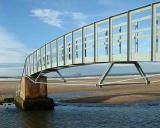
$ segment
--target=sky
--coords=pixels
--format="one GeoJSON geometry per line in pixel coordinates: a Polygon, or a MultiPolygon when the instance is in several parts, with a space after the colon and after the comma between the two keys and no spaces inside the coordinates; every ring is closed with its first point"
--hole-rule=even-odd
{"type": "Polygon", "coordinates": [[[99,20],[106,18],[112,15],[116,14],[132,9],[158,1],[156,0],[0,0],[0,76],[17,76],[21,75],[25,58],[29,54],[43,45],[48,42],[64,34],[82,26],[93,22],[99,20]]]}

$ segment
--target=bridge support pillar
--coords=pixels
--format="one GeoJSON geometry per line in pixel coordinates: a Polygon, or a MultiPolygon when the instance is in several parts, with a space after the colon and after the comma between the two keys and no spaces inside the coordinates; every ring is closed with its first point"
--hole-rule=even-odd
{"type": "MultiPolygon", "coordinates": [[[[30,79],[27,77],[22,77],[21,84],[20,92],[19,96],[15,97],[15,100],[14,100],[17,107],[23,110],[51,110],[53,109],[55,104],[54,105],[53,99],[49,98],[48,99],[47,92],[47,84],[35,83],[30,79]]],[[[46,83],[47,79],[46,77],[41,77],[40,80],[41,81],[46,83]]],[[[37,78],[31,78],[34,80],[37,78]]]]}

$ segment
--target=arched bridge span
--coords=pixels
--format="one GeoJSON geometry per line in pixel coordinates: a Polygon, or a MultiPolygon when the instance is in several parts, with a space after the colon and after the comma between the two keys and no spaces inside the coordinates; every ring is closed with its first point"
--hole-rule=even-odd
{"type": "Polygon", "coordinates": [[[134,63],[140,73],[144,78],[146,83],[148,83],[147,79],[141,68],[137,62],[153,62],[160,61],[160,2],[156,2],[148,5],[124,12],[90,24],[77,29],[70,32],[55,39],[41,47],[29,55],[26,59],[24,69],[24,75],[29,76],[33,76],[35,75],[39,77],[41,73],[56,71],[59,73],[58,70],[64,68],[80,65],[92,64],[99,63],[111,63],[110,67],[105,72],[99,82],[99,84],[102,84],[104,78],[108,73],[110,69],[114,63],[134,63]]]}

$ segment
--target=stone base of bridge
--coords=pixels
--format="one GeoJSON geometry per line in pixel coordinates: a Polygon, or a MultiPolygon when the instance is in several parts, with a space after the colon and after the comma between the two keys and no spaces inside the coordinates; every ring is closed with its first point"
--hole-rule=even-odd
{"type": "MultiPolygon", "coordinates": [[[[23,110],[53,110],[55,105],[53,99],[52,99],[48,97],[47,88],[47,84],[35,83],[27,77],[22,77],[21,83],[20,94],[19,96],[15,97],[15,99],[14,100],[17,107],[23,110]]],[[[40,81],[47,83],[45,82],[47,82],[47,78],[46,77],[42,77],[41,79],[40,77],[40,81]]],[[[36,78],[32,78],[33,80],[36,78]]]]}

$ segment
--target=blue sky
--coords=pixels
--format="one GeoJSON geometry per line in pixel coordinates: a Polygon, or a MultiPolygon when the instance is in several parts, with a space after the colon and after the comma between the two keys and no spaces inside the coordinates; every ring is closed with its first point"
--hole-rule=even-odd
{"type": "Polygon", "coordinates": [[[0,0],[0,76],[8,75],[13,76],[12,75],[20,75],[22,71],[22,67],[26,56],[33,51],[48,42],[58,37],[79,27],[110,16],[131,9],[155,2],[158,0],[0,0]]]}

